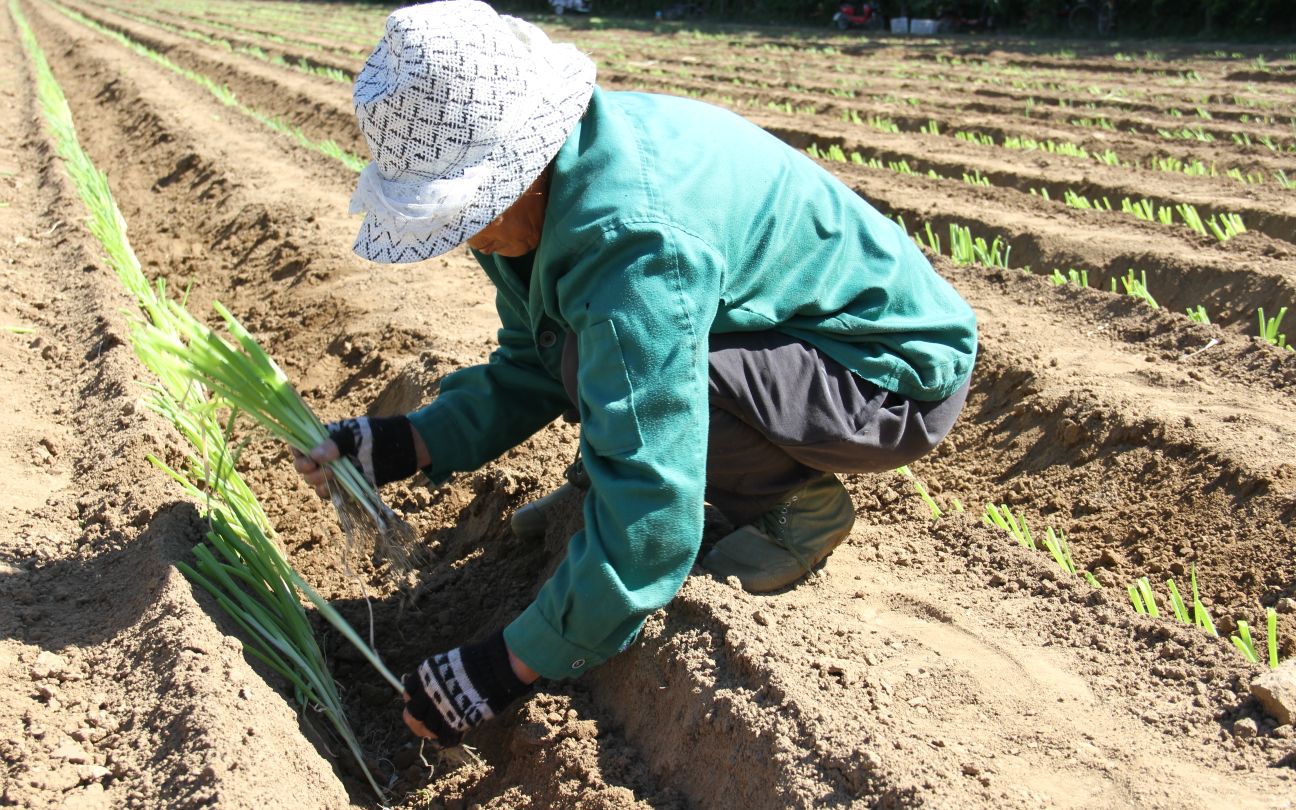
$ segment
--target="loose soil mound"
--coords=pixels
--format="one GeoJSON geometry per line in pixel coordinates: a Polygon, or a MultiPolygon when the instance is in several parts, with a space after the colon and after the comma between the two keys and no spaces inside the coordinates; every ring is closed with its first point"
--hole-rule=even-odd
{"type": "MultiPolygon", "coordinates": [[[[353,721],[397,801],[411,807],[1173,806],[1290,807],[1296,739],[1248,695],[1259,672],[1219,638],[1130,610],[1124,587],[1138,575],[1185,580],[1194,568],[1222,632],[1278,606],[1284,656],[1296,654],[1291,520],[1296,503],[1293,357],[1251,338],[1254,307],[1292,303],[1294,191],[1000,149],[915,130],[924,125],[1104,144],[1129,161],[1166,152],[1154,131],[1171,123],[1168,106],[1207,95],[1219,141],[1175,153],[1296,177],[1291,153],[1233,144],[1223,132],[1247,128],[1239,100],[1292,105],[1270,82],[1244,87],[1223,62],[1168,56],[1158,67],[1200,77],[1180,92],[1106,53],[1047,57],[1009,40],[984,48],[841,39],[790,43],[733,32],[708,41],[645,32],[555,31],[594,52],[609,86],[688,89],[736,107],[797,147],[832,144],[949,177],[979,167],[993,187],[832,163],[841,178],[888,212],[1010,238],[1015,268],[1088,267],[1099,282],[1139,266],[1170,312],[1097,290],[1055,287],[1028,273],[933,261],[978,310],[982,353],[965,417],[948,441],[912,468],[948,513],[936,522],[901,476],[850,477],[858,528],[814,578],[782,594],[754,597],[697,572],[628,652],[576,682],[549,683],[449,756],[420,752],[385,685],[323,626],[353,721]],[[1253,232],[1220,245],[1177,228],[1044,202],[1028,193],[1032,186],[1190,201],[1209,211],[1241,211],[1253,232]],[[1105,584],[1099,591],[974,519],[992,501],[1068,533],[1077,564],[1105,584]],[[1023,100],[1089,99],[1086,84],[1102,85],[1117,131],[1081,132],[1055,102],[1048,115],[1022,116],[1023,100]],[[842,122],[845,109],[914,123],[889,134],[842,122]],[[978,82],[1029,72],[1048,78],[1054,89],[978,82]],[[1203,302],[1224,326],[1198,325],[1172,312],[1203,302]],[[868,77],[877,98],[844,95],[854,75],[868,77]],[[959,106],[941,85],[964,82],[977,103],[959,106]]],[[[0,802],[23,806],[348,806],[372,801],[339,748],[246,657],[220,612],[175,572],[203,525],[144,457],[178,453],[179,437],[137,405],[141,372],[125,343],[124,297],[99,258],[37,120],[31,75],[6,16],[0,94],[0,324],[34,328],[0,333],[5,532],[0,537],[0,802]]],[[[218,297],[266,343],[325,418],[406,411],[434,397],[444,374],[485,359],[494,341],[493,291],[464,251],[410,269],[365,265],[349,253],[356,222],[343,214],[355,173],[221,105],[197,86],[44,4],[24,3],[93,159],[109,176],[145,269],[191,289],[196,312],[218,297]]],[[[331,514],[292,474],[284,448],[253,435],[246,472],[302,573],[362,628],[372,613],[375,644],[394,670],[501,626],[526,605],[582,520],[578,499],[567,501],[543,542],[522,543],[507,531],[511,511],[557,486],[576,449],[577,428],[558,422],[484,469],[435,489],[411,482],[385,493],[417,530],[425,556],[408,584],[343,548],[331,514]]],[[[80,12],[230,87],[243,103],[361,153],[345,84],[269,61],[249,51],[354,70],[381,19],[340,7],[309,35],[268,40],[293,8],[266,2],[243,21],[218,2],[200,21],[184,8],[148,3],[113,9],[77,2],[80,12]]],[[[1252,135],[1283,138],[1282,128],[1256,123],[1252,135]]],[[[707,543],[729,528],[709,515],[707,543]]]]}

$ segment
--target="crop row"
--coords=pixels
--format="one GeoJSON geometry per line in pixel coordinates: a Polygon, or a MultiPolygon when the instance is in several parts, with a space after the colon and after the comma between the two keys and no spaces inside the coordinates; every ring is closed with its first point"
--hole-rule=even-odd
{"type": "MultiPolygon", "coordinates": [[[[107,181],[80,145],[68,104],[32,31],[15,0],[8,7],[35,70],[38,99],[56,149],[89,214],[89,228],[106,253],[109,264],[138,307],[131,317],[130,341],[141,361],[157,378],[144,400],[148,408],[169,421],[190,445],[178,470],[151,456],[149,460],[178,483],[203,509],[209,528],[205,543],[194,546],[195,563],[176,565],[193,582],[208,591],[245,633],[245,649],[291,683],[295,699],[305,709],[321,710],[351,752],[378,798],[384,798],[344,711],[342,700],[302,603],[308,601],[400,691],[400,683],[338,613],[294,571],[278,547],[266,514],[238,471],[230,436],[238,412],[249,413],[247,394],[260,391],[276,397],[272,419],[296,421],[312,432],[295,443],[309,448],[325,431],[251,335],[227,312],[217,307],[233,337],[233,343],[204,326],[182,304],[168,296],[164,280],[148,281],[126,236],[127,228],[107,181]]],[[[353,467],[335,467],[339,481],[360,482],[363,497],[378,498],[353,467]]],[[[257,419],[267,427],[265,411],[257,419]]]]}
{"type": "MultiPolygon", "coordinates": [[[[1143,221],[1173,225],[1175,212],[1179,214],[1181,224],[1201,235],[1213,235],[1218,241],[1223,242],[1247,231],[1240,215],[1232,213],[1211,214],[1204,221],[1194,205],[1183,203],[1162,206],[1146,198],[1135,201],[1122,197],[1119,208],[1114,208],[1107,197],[1089,198],[1071,189],[1064,189],[1063,204],[1076,209],[1125,213],[1143,221]]],[[[921,175],[935,180],[952,180],[933,169],[927,169],[925,173],[914,169],[906,159],[884,161],[876,157],[864,158],[860,152],[853,151],[848,155],[840,146],[833,144],[823,151],[813,144],[805,150],[811,157],[829,162],[850,163],[876,169],[885,169],[902,175],[917,176],[921,175]]],[[[962,173],[962,183],[974,186],[1017,189],[1015,185],[998,185],[978,169],[962,173]]],[[[1047,188],[1030,188],[1030,194],[1052,201],[1047,188]]]]}

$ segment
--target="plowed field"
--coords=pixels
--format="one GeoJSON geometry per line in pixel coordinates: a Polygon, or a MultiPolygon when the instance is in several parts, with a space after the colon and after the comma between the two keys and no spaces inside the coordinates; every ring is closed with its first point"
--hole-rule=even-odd
{"type": "MultiPolygon", "coordinates": [[[[395,804],[413,807],[1209,806],[1290,807],[1296,794],[1296,735],[1253,698],[1248,687],[1268,667],[1247,662],[1228,640],[1239,619],[1252,623],[1263,660],[1265,609],[1277,609],[1280,658],[1296,656],[1296,419],[1296,354],[1257,338],[1257,315],[1296,304],[1296,55],[1253,48],[964,39],[933,40],[602,26],[549,27],[593,55],[604,88],[689,94],[737,110],[797,148],[838,156],[824,164],[881,210],[942,239],[932,261],[977,310],[983,342],[968,409],[949,440],[911,469],[945,511],[936,521],[906,477],[850,476],[857,528],[816,577],[785,593],[753,597],[697,572],[628,652],[576,682],[549,683],[449,756],[421,755],[385,685],[334,633],[326,633],[349,711],[395,804]],[[1076,567],[1104,585],[1099,590],[979,519],[986,503],[1006,504],[1042,538],[1047,527],[1066,532],[1076,567]],[[1221,637],[1168,619],[1167,578],[1187,594],[1193,571],[1221,637]],[[1005,267],[951,260],[950,224],[1011,248],[1005,267]],[[1182,204],[1207,221],[1237,214],[1247,230],[1224,241],[1188,227],[1182,204]],[[1143,575],[1155,586],[1162,617],[1136,615],[1125,588],[1143,575]],[[1111,287],[1131,269],[1160,306],[1111,287]],[[1050,282],[1054,271],[1085,270],[1090,288],[1050,282]],[[1152,206],[1150,222],[1122,210],[1121,199],[1152,206]],[[1202,305],[1211,324],[1183,314],[1202,305]]],[[[277,679],[242,654],[234,626],[173,568],[203,531],[197,512],[144,457],[178,453],[180,437],[138,403],[144,374],[126,342],[125,295],[105,266],[37,115],[33,76],[8,13],[0,18],[0,380],[4,487],[0,563],[0,804],[34,807],[339,807],[372,803],[362,778],[310,713],[299,715],[277,679]]],[[[324,418],[403,412],[431,399],[443,374],[485,359],[495,340],[494,292],[465,249],[411,268],[367,265],[349,252],[357,223],[345,210],[356,176],[337,150],[365,157],[347,83],[382,31],[383,11],[369,6],[282,3],[21,1],[67,98],[84,148],[109,178],[145,271],[190,289],[194,312],[219,298],[264,342],[324,418]],[[228,88],[238,104],[223,103],[194,77],[228,88]]],[[[361,628],[371,599],[376,647],[394,670],[500,626],[526,606],[582,518],[574,499],[541,545],[520,542],[507,530],[510,512],[557,486],[576,449],[577,428],[558,422],[488,467],[439,488],[395,484],[384,495],[414,526],[428,555],[403,589],[362,560],[343,561],[333,515],[294,475],[285,447],[256,437],[241,458],[297,569],[361,628]]]]}

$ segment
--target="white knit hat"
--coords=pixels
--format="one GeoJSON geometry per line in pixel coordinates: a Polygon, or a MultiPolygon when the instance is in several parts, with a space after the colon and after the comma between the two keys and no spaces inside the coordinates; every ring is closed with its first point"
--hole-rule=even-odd
{"type": "Polygon", "coordinates": [[[387,18],[386,33],[358,76],[353,91],[357,117],[374,159],[363,171],[350,205],[351,213],[366,213],[353,249],[363,258],[382,263],[410,263],[440,255],[474,236],[517,200],[547,166],[587,108],[595,78],[594,62],[570,45],[555,45],[535,26],[516,18],[498,15],[490,6],[475,0],[444,0],[397,10],[387,18]]]}

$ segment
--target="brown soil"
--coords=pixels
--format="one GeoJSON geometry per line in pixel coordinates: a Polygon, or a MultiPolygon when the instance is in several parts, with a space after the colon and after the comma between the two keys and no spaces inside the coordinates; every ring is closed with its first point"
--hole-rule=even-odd
{"type": "MultiPolygon", "coordinates": [[[[814,578],[788,592],[756,598],[698,573],[628,652],[577,682],[549,683],[451,757],[422,757],[384,684],[324,628],[353,720],[396,802],[415,807],[1204,806],[1290,807],[1296,740],[1248,696],[1256,674],[1224,639],[1131,611],[1124,588],[1136,576],[1185,581],[1194,567],[1222,634],[1278,606],[1283,657],[1296,654],[1296,561],[1292,560],[1296,433],[1290,415],[1296,356],[1254,340],[1254,308],[1293,304],[1295,191],[1012,151],[916,132],[921,124],[1109,145],[1125,159],[1168,153],[1295,176],[1296,155],[1256,147],[1166,143],[1153,133],[1204,94],[1219,132],[1246,130],[1237,96],[1293,112],[1284,84],[1237,77],[1236,63],[1175,53],[1143,72],[1098,50],[1064,59],[1006,39],[987,46],[731,35],[716,41],[631,31],[555,30],[595,54],[609,87],[685,88],[731,104],[797,147],[834,144],[950,177],[980,167],[994,188],[832,163],[841,178],[885,211],[1011,240],[1013,267],[1086,267],[1100,284],[1129,267],[1144,269],[1165,310],[1102,291],[1055,287],[1025,272],[936,264],[979,312],[982,354],[965,419],[937,452],[912,467],[942,505],[1008,503],[1033,523],[1067,531],[1077,563],[1107,586],[1097,591],[966,514],[935,520],[899,475],[852,477],[858,528],[814,578]],[[1045,203],[1026,192],[1035,187],[1194,202],[1206,211],[1241,211],[1253,232],[1218,246],[1181,228],[1045,203]],[[1044,77],[1079,108],[1094,84],[1110,89],[1101,109],[1022,116],[1022,99],[1047,93],[983,83],[997,69],[1044,77]],[[898,135],[842,122],[845,107],[906,122],[898,135]],[[871,100],[829,94],[841,79],[869,79],[871,100]],[[1223,326],[1197,325],[1175,312],[1203,302],[1223,326]],[[1117,133],[1072,127],[1070,116],[1119,119],[1117,133]],[[818,106],[815,115],[770,111],[783,102],[818,106]],[[969,87],[962,110],[940,82],[969,87]],[[1199,75],[1181,87],[1152,73],[1199,75]]],[[[0,333],[5,526],[0,551],[0,803],[25,806],[347,806],[372,800],[319,724],[295,711],[278,681],[248,663],[221,613],[171,566],[203,532],[199,519],[143,458],[177,453],[180,438],[137,404],[142,373],[125,342],[124,297],[99,257],[37,116],[30,73],[7,15],[0,54],[0,324],[36,330],[0,333]]],[[[75,115],[82,144],[109,177],[145,270],[193,287],[193,307],[220,298],[265,342],[325,418],[408,410],[432,397],[443,374],[485,358],[494,340],[493,292],[464,251],[403,270],[364,264],[349,253],[355,224],[344,212],[355,174],[217,103],[203,91],[44,4],[23,3],[75,115]]],[[[371,594],[377,647],[394,670],[500,626],[524,607],[581,519],[574,499],[541,545],[518,542],[506,529],[510,511],[556,486],[576,447],[576,428],[557,423],[488,467],[439,487],[394,485],[388,500],[414,524],[427,555],[405,595],[363,559],[342,560],[332,516],[292,474],[281,446],[257,439],[245,454],[249,477],[304,575],[363,627],[371,594]]],[[[76,8],[232,88],[244,103],[361,153],[346,87],[177,34],[175,26],[354,69],[381,15],[268,41],[279,23],[140,3],[125,16],[78,1],[76,8]]]]}

